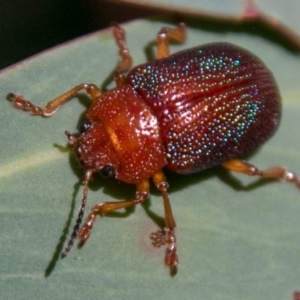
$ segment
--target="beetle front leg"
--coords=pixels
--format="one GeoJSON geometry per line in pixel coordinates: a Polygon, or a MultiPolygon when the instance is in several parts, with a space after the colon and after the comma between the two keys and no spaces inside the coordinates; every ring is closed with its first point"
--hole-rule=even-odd
{"type": "Polygon", "coordinates": [[[89,96],[93,99],[100,95],[101,91],[96,85],[92,84],[85,84],[85,83],[76,86],[53,100],[49,102],[42,108],[32,104],[30,101],[28,101],[21,96],[13,93],[10,93],[6,96],[12,101],[12,105],[17,109],[28,111],[33,115],[40,115],[46,117],[53,115],[61,106],[72,98],[81,90],[85,90],[89,96]]]}
{"type": "Polygon", "coordinates": [[[149,198],[149,180],[145,180],[137,185],[137,195],[136,199],[132,200],[128,200],[117,202],[105,202],[96,204],[93,208],[91,213],[88,216],[85,222],[79,231],[78,236],[80,239],[80,246],[83,246],[90,236],[92,227],[97,215],[101,215],[103,216],[110,212],[120,209],[127,208],[133,206],[142,202],[149,198]]]}
{"type": "Polygon", "coordinates": [[[295,184],[299,189],[300,187],[300,178],[294,173],[289,171],[284,168],[279,166],[275,166],[265,170],[260,170],[253,165],[239,159],[232,159],[222,164],[222,166],[229,170],[251,176],[259,176],[263,178],[267,178],[282,179],[295,184]]]}
{"type": "Polygon", "coordinates": [[[173,28],[163,27],[159,32],[157,35],[157,57],[158,59],[162,58],[167,57],[170,55],[169,44],[170,40],[173,41],[177,42],[182,43],[185,41],[186,37],[186,27],[184,23],[179,23],[177,27],[178,28],[173,28]]]}
{"type": "Polygon", "coordinates": [[[172,276],[176,275],[178,267],[178,260],[176,243],[176,239],[175,230],[176,224],[173,215],[167,191],[168,189],[168,184],[165,179],[163,172],[157,172],[153,177],[153,181],[160,192],[162,193],[164,206],[165,216],[165,228],[157,232],[151,234],[150,238],[153,240],[153,245],[157,247],[167,244],[165,259],[165,264],[170,267],[170,273],[172,276]]]}

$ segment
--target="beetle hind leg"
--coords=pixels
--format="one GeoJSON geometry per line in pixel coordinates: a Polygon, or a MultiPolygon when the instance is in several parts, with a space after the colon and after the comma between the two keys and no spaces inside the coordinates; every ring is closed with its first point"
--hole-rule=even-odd
{"type": "Polygon", "coordinates": [[[265,170],[260,170],[253,165],[239,159],[232,159],[222,164],[222,166],[229,170],[251,176],[259,176],[263,178],[265,178],[282,179],[295,184],[299,189],[300,187],[300,178],[294,173],[289,171],[284,168],[279,166],[275,166],[265,170]]]}

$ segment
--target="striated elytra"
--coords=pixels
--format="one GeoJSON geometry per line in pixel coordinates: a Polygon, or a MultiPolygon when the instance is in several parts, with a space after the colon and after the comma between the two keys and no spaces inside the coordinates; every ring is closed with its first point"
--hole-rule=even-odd
{"type": "Polygon", "coordinates": [[[150,108],[152,113],[157,118],[160,129],[160,135],[165,151],[164,155],[167,159],[167,167],[176,172],[183,173],[197,172],[221,163],[232,158],[240,157],[254,150],[269,138],[278,127],[281,111],[280,97],[277,86],[271,73],[261,61],[254,55],[243,49],[231,44],[223,43],[213,43],[180,52],[163,59],[135,67],[129,74],[126,81],[130,84],[139,96],[150,108]]]}

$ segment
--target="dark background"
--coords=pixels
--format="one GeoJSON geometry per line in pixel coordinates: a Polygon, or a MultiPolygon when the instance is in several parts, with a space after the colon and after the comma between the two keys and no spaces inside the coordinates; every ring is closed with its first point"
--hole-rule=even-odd
{"type": "Polygon", "coordinates": [[[66,41],[96,30],[103,28],[108,27],[112,21],[119,22],[123,22],[131,19],[153,15],[157,13],[155,11],[138,7],[134,7],[118,3],[102,0],[32,0],[28,1],[20,0],[0,0],[0,70],[37,53],[66,41]]]}

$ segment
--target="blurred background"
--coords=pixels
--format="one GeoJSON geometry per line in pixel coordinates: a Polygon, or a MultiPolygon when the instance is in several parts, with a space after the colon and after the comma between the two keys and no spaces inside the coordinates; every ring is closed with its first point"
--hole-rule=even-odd
{"type": "Polygon", "coordinates": [[[0,0],[0,7],[1,16],[0,21],[0,69],[7,67],[44,50],[72,39],[83,35],[109,26],[112,21],[118,22],[122,22],[141,17],[157,14],[157,11],[140,7],[134,7],[122,4],[117,1],[101,0],[32,0],[29,2],[22,0],[0,0]]]}
{"type": "MultiPolygon", "coordinates": [[[[185,20],[182,15],[196,15],[197,25],[206,30],[217,32],[248,32],[265,38],[282,45],[284,44],[288,49],[299,53],[299,44],[296,48],[283,36],[266,26],[256,23],[247,22],[242,24],[227,21],[226,14],[237,16],[242,13],[246,0],[235,0],[220,2],[216,1],[206,2],[200,1],[196,11],[192,9],[189,13],[185,10],[180,9],[175,12],[169,7],[165,5],[165,11],[161,8],[144,7],[155,2],[143,2],[143,6],[133,6],[133,4],[125,4],[120,0],[31,0],[30,2],[22,0],[0,0],[0,70],[42,51],[72,39],[110,26],[112,21],[120,23],[134,19],[157,15],[173,15],[178,21],[185,20]],[[206,15],[203,7],[212,13],[219,12],[218,17],[211,18],[213,14],[206,15]],[[201,17],[198,16],[201,8],[201,17]]],[[[259,8],[270,16],[282,21],[292,29],[297,25],[298,13],[294,8],[293,2],[282,3],[278,1],[274,2],[271,10],[269,0],[259,1],[259,8]]]]}

